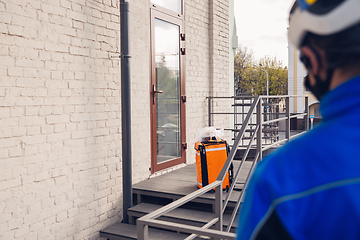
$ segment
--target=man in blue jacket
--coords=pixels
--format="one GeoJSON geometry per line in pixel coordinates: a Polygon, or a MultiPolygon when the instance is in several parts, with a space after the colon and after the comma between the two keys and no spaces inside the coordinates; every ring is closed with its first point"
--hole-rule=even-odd
{"type": "Polygon", "coordinates": [[[325,239],[360,239],[360,0],[296,0],[291,10],[289,20],[289,40],[301,51],[301,60],[309,71],[305,84],[320,101],[320,109],[323,119],[322,123],[315,129],[289,143],[259,163],[250,181],[240,213],[237,239],[308,239],[312,240],[325,239]]]}

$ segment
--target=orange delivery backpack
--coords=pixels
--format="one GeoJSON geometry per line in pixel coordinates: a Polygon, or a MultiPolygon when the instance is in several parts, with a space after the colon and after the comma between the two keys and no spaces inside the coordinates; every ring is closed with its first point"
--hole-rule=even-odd
{"type": "MultiPolygon", "coordinates": [[[[226,141],[222,140],[208,140],[210,141],[197,142],[195,143],[196,157],[196,164],[197,184],[198,188],[202,188],[216,180],[226,161],[229,151],[229,147],[226,141]]],[[[233,165],[231,164],[228,172],[223,182],[222,188],[228,190],[233,180],[233,165]]]]}

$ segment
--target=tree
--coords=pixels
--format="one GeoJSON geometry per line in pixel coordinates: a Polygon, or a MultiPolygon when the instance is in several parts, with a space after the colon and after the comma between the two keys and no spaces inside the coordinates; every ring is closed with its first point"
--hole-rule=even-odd
{"type": "Polygon", "coordinates": [[[234,58],[234,71],[235,87],[235,91],[236,95],[245,94],[251,94],[253,89],[252,86],[253,79],[251,78],[253,77],[249,68],[251,68],[254,61],[253,60],[253,52],[246,47],[240,47],[239,49],[238,47],[236,54],[234,58]]]}
{"type": "Polygon", "coordinates": [[[253,52],[246,47],[240,47],[237,51],[234,60],[234,65],[235,89],[236,95],[242,95],[246,94],[251,95],[266,95],[266,73],[258,67],[254,67],[254,65],[261,66],[268,72],[269,88],[269,95],[287,95],[288,90],[288,71],[287,67],[282,67],[282,62],[275,57],[266,56],[257,62],[253,60],[253,52]]]}

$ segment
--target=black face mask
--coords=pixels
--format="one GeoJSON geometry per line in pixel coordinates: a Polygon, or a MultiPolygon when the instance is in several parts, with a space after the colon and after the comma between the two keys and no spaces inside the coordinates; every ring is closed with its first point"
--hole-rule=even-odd
{"type": "MultiPolygon", "coordinates": [[[[330,83],[332,78],[333,72],[333,68],[329,68],[327,72],[327,77],[324,82],[318,75],[314,76],[316,81],[314,86],[311,86],[310,82],[309,81],[309,75],[306,76],[304,82],[305,87],[309,89],[319,101],[320,101],[325,94],[329,91],[330,83]]],[[[311,69],[312,67],[309,58],[304,55],[301,52],[300,59],[303,62],[307,69],[311,69]]],[[[316,50],[312,48],[312,49],[315,53],[320,66],[321,66],[321,62],[320,57],[316,51],[316,50]]]]}
{"type": "Polygon", "coordinates": [[[333,72],[333,69],[329,69],[327,73],[327,77],[325,81],[321,80],[319,77],[320,76],[315,76],[316,81],[314,86],[311,86],[309,81],[309,77],[308,74],[305,78],[304,83],[305,87],[309,89],[319,101],[320,101],[325,94],[329,91],[330,84],[333,72]]]}

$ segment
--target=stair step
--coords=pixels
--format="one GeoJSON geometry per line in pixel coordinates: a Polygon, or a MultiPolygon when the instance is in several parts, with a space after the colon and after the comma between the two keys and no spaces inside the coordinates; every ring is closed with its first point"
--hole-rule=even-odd
{"type": "MultiPolygon", "coordinates": [[[[182,208],[178,208],[166,214],[158,219],[177,223],[184,224],[201,227],[207,223],[215,218],[215,214],[211,212],[198,211],[196,210],[182,208]]],[[[141,217],[162,207],[161,205],[152,204],[148,203],[141,203],[129,209],[128,212],[129,217],[135,219],[141,217]]],[[[224,214],[223,218],[224,226],[227,227],[230,219],[230,214],[224,214]]],[[[231,230],[235,231],[237,224],[236,219],[231,230]]]]}
{"type": "MultiPolygon", "coordinates": [[[[162,199],[171,202],[181,198],[197,190],[197,184],[195,163],[172,172],[153,178],[147,180],[133,185],[133,191],[135,203],[136,204],[146,201],[145,197],[152,197],[162,199]]],[[[215,194],[211,193],[206,193],[190,202],[203,204],[214,205],[215,203],[215,194]]],[[[234,207],[238,200],[243,184],[237,184],[234,191],[231,195],[229,200],[228,207],[234,207]]],[[[252,162],[245,162],[242,170],[236,182],[239,183],[244,183],[252,162]]],[[[238,161],[234,161],[235,170],[240,163],[238,161]]],[[[223,198],[225,199],[227,193],[223,192],[223,198]]]]}
{"type": "MultiPolygon", "coordinates": [[[[136,240],[137,238],[137,233],[136,226],[134,225],[126,224],[118,222],[100,231],[100,237],[102,237],[111,240],[136,240]]],[[[187,234],[179,234],[174,232],[162,230],[157,229],[149,228],[149,240],[182,240],[188,236],[187,234]]]]}
{"type": "MultiPolygon", "coordinates": [[[[137,234],[135,220],[140,217],[152,212],[171,202],[187,195],[197,190],[197,184],[195,163],[185,167],[154,178],[151,178],[133,185],[134,204],[138,204],[128,210],[129,218],[133,225],[118,223],[112,225],[100,231],[100,237],[111,240],[133,240],[137,239],[137,234]]],[[[215,202],[215,193],[206,193],[189,202],[183,208],[179,208],[172,211],[159,218],[159,219],[177,223],[185,224],[193,226],[203,226],[215,217],[213,206],[215,202]]],[[[223,217],[224,228],[228,225],[230,217],[228,211],[236,205],[252,162],[245,162],[239,176],[236,180],[235,191],[231,194],[227,208],[223,217]]],[[[189,234],[178,234],[172,231],[149,228],[149,239],[159,240],[172,239],[176,240],[186,238],[189,234]]],[[[235,220],[230,232],[234,232],[237,226],[237,220],[235,220]]],[[[234,161],[235,170],[239,166],[240,162],[234,161]]],[[[223,191],[223,197],[225,200],[227,193],[223,191]]],[[[203,240],[205,238],[195,238],[203,240]]]]}

